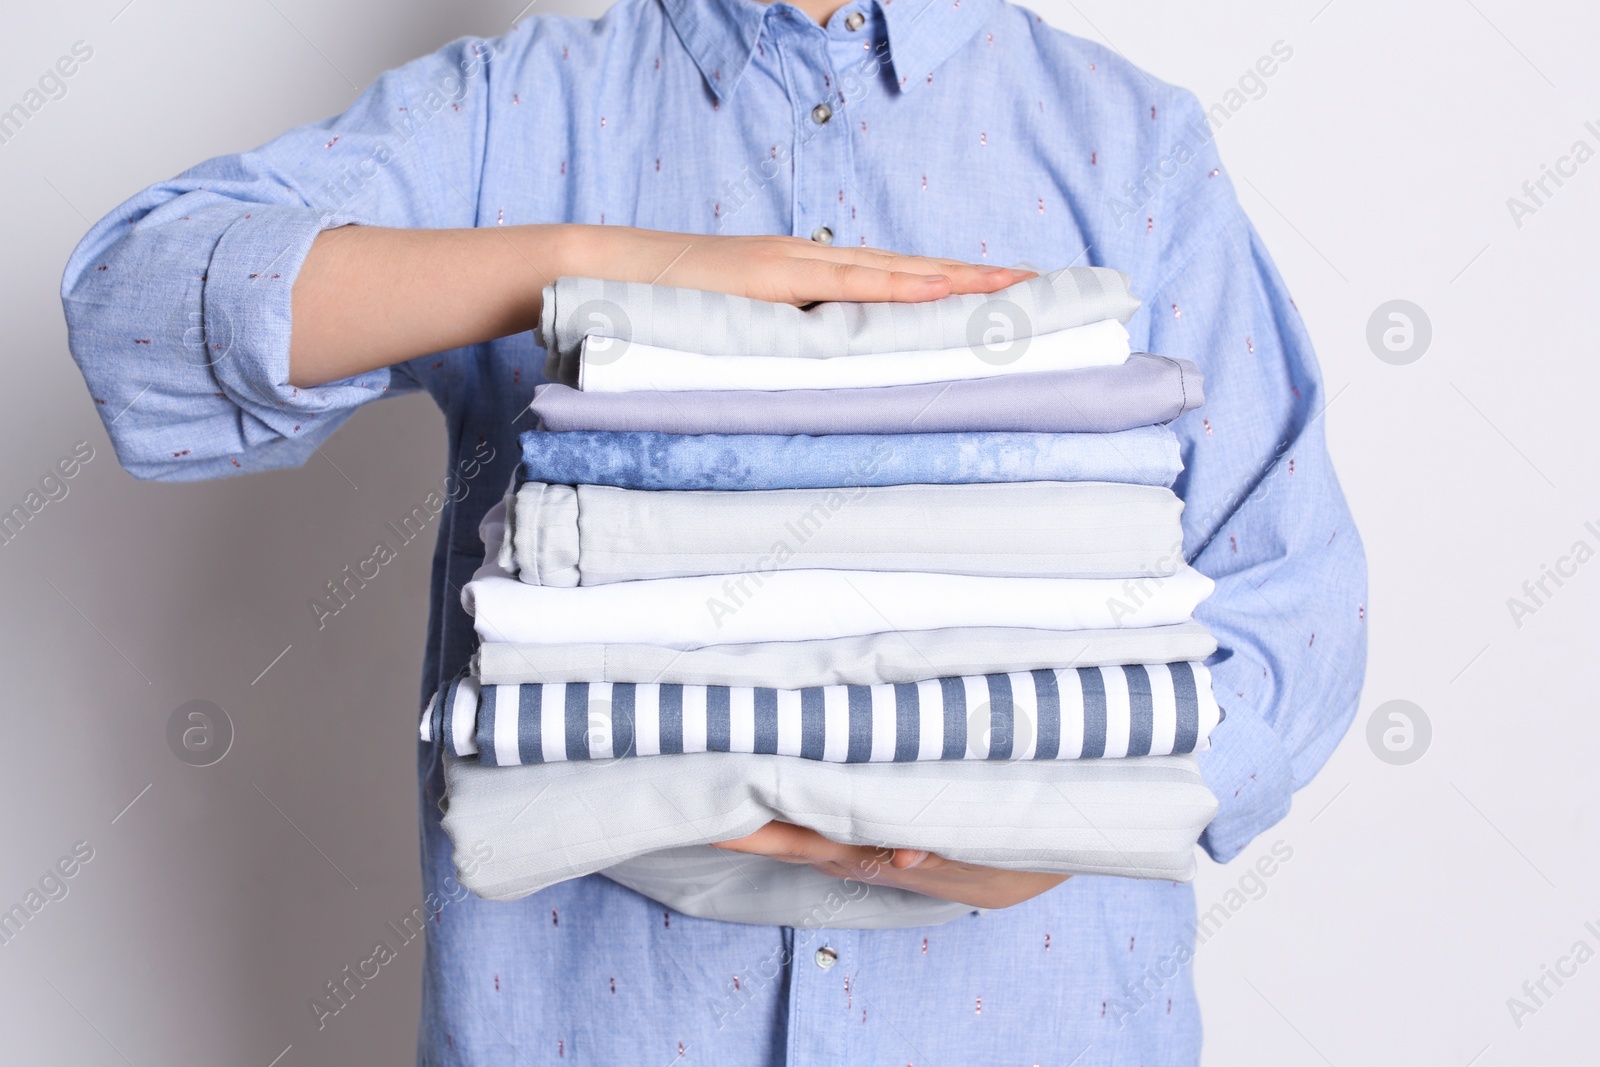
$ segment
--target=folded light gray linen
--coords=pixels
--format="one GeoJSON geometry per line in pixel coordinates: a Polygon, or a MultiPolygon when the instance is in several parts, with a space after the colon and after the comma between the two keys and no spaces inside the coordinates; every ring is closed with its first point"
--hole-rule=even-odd
{"type": "Polygon", "coordinates": [[[974,380],[883,387],[819,390],[632,391],[616,393],[587,393],[558,383],[537,386],[531,408],[545,430],[648,431],[687,435],[718,434],[890,434],[980,431],[1011,432],[1113,432],[1171,421],[1204,402],[1201,373],[1190,361],[1139,353],[1117,366],[1007,375],[974,380]]]}
{"type": "Polygon", "coordinates": [[[1021,282],[993,294],[955,295],[921,304],[828,302],[800,308],[721,293],[621,281],[565,277],[544,288],[539,336],[548,353],[544,376],[550,381],[577,386],[581,350],[585,336],[609,337],[713,356],[824,358],[970,346],[980,350],[992,337],[1025,338],[1108,320],[1127,322],[1140,306],[1123,272],[1093,267],[1070,267],[1021,282]]]}
{"type": "MultiPolygon", "coordinates": [[[[442,825],[453,841],[462,885],[488,900],[514,900],[564,880],[610,869],[652,853],[741,837],[776,819],[812,828],[838,842],[859,845],[925,849],[956,860],[1015,870],[1189,880],[1195,871],[1193,846],[1217,808],[1193,757],[1154,757],[1073,763],[986,762],[982,763],[841,765],[782,757],[707,753],[620,761],[490,767],[473,760],[444,757],[447,802],[442,825]]],[[[721,884],[680,883],[676,891],[687,906],[748,922],[805,926],[820,902],[774,893],[766,914],[761,886],[728,879],[721,884]]],[[[893,915],[834,914],[810,926],[917,925],[932,921],[925,912],[909,910],[904,923],[889,922],[893,915]]],[[[651,896],[672,895],[674,879],[651,871],[651,896]]],[[[646,878],[623,867],[620,880],[646,878]]]]}
{"type": "Polygon", "coordinates": [[[514,506],[506,514],[513,567],[523,583],[560,587],[591,586],[644,579],[814,569],[955,573],[1001,577],[1132,578],[1171,576],[1182,562],[1181,500],[1166,487],[1096,482],[1028,482],[736,491],[651,491],[527,482],[516,491],[514,506]]]}
{"type": "Polygon", "coordinates": [[[684,651],[643,644],[524,644],[483,642],[473,657],[472,671],[486,685],[550,682],[600,682],[751,686],[797,689],[826,685],[877,685],[915,682],[927,678],[1030,671],[1035,669],[1165,663],[1204,659],[1216,651],[1217,641],[1201,623],[1190,621],[1159,627],[1064,631],[995,627],[974,627],[892,632],[822,640],[716,645],[684,651]]]}

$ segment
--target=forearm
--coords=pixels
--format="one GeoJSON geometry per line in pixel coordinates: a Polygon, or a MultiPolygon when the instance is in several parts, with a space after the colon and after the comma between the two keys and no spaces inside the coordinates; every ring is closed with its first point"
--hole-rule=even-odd
{"type": "Polygon", "coordinates": [[[483,342],[533,328],[538,322],[543,287],[563,273],[574,272],[575,228],[559,224],[469,229],[401,229],[349,226],[322,232],[312,246],[294,286],[289,381],[296,387],[314,386],[437,352],[483,342]]]}
{"type": "Polygon", "coordinates": [[[922,301],[957,293],[992,292],[1029,276],[1033,272],[900,255],[870,248],[838,249],[787,236],[730,237],[682,234],[612,226],[534,225],[469,229],[393,229],[350,225],[318,234],[294,284],[289,383],[304,389],[433,353],[475,344],[534,328],[539,321],[543,287],[564,274],[663,284],[800,304],[823,300],[922,301]]]}
{"type": "MultiPolygon", "coordinates": [[[[473,194],[482,184],[481,121],[412,121],[405,117],[447,81],[455,114],[482,115],[489,109],[488,42],[463,40],[380,78],[343,116],[298,128],[250,152],[218,157],[141,192],[97,224],[75,252],[61,284],[71,344],[122,464],[139,477],[188,480],[298,465],[360,405],[414,387],[411,374],[390,372],[389,365],[453,342],[413,335],[418,318],[446,325],[434,337],[486,336],[495,331],[491,317],[422,315],[452,297],[434,278],[465,287],[469,282],[431,254],[414,255],[419,242],[476,225],[473,194]],[[340,254],[366,245],[376,227],[393,227],[369,277],[340,254]],[[307,285],[294,291],[312,246],[319,250],[307,285]],[[294,307],[307,292],[323,307],[294,307]],[[370,318],[386,318],[387,331],[372,330],[370,318]],[[379,294],[385,286],[394,289],[387,307],[379,294]],[[404,150],[395,151],[397,130],[404,133],[404,150]],[[324,246],[322,233],[339,230],[324,246]],[[347,223],[371,226],[364,234],[347,223]]],[[[470,270],[487,269],[488,246],[461,247],[470,270]]],[[[538,298],[540,283],[518,279],[515,290],[538,298]]]]}

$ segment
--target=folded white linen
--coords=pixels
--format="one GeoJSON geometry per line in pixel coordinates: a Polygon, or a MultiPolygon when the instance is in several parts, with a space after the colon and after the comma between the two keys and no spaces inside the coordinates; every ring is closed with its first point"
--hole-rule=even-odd
{"type": "Polygon", "coordinates": [[[483,641],[541,644],[645,643],[683,650],[730,643],[814,640],[898,631],[970,626],[993,626],[1069,630],[1162,626],[1187,621],[1214,584],[1185,563],[1171,576],[1117,580],[989,577],[966,575],[819,570],[654,579],[600,586],[560,588],[527,585],[488,562],[462,590],[462,602],[483,641]]]}
{"type": "Polygon", "coordinates": [[[1127,664],[1157,664],[1206,659],[1216,650],[1217,642],[1202,624],[1191,621],[1168,626],[1082,631],[1052,631],[1017,628],[979,627],[885,633],[824,640],[715,645],[693,650],[674,650],[646,644],[480,644],[471,662],[472,673],[485,685],[569,682],[654,683],[768,687],[790,689],[832,685],[880,685],[965,675],[1127,664]]]}
{"type": "Polygon", "coordinates": [[[1070,370],[1124,364],[1131,353],[1128,330],[1119,321],[1107,320],[1026,338],[1010,339],[992,346],[979,343],[950,348],[802,359],[775,356],[714,356],[593,334],[584,338],[582,358],[578,362],[578,387],[585,392],[740,390],[777,391],[799,389],[869,388],[988,378],[1017,373],[1070,370]]]}

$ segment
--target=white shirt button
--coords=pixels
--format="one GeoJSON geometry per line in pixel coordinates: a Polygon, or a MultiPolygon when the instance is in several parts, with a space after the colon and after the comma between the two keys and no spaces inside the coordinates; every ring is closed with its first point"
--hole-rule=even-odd
{"type": "Polygon", "coordinates": [[[832,245],[834,238],[833,230],[826,226],[819,226],[812,233],[811,238],[814,242],[825,245],[832,245]]]}
{"type": "Polygon", "coordinates": [[[865,22],[865,17],[861,12],[857,11],[851,13],[845,20],[845,26],[849,31],[854,32],[859,31],[865,22]]]}
{"type": "Polygon", "coordinates": [[[817,966],[825,970],[833,967],[838,959],[838,952],[829,946],[824,946],[816,950],[814,957],[817,966]]]}
{"type": "Polygon", "coordinates": [[[819,125],[824,125],[831,119],[832,113],[831,107],[826,103],[820,103],[812,109],[811,115],[815,123],[819,125]]]}

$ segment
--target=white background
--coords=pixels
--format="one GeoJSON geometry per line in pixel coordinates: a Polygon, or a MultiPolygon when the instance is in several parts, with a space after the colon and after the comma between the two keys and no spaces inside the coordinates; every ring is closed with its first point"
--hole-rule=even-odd
{"type": "MultiPolygon", "coordinates": [[[[1330,444],[1370,555],[1372,664],[1357,726],[1287,819],[1227,869],[1202,861],[1200,908],[1215,904],[1277,840],[1294,854],[1202,948],[1197,967],[1212,1065],[1471,1065],[1595,1063],[1600,961],[1590,962],[1518,1027],[1505,1001],[1587,934],[1583,921],[1600,919],[1594,777],[1600,561],[1591,562],[1518,628],[1505,602],[1580,539],[1600,550],[1594,419],[1600,160],[1589,163],[1519,229],[1505,201],[1580,138],[1600,149],[1600,74],[1593,57],[1600,21],[1592,6],[1495,0],[1142,2],[1046,0],[1039,13],[1215,103],[1279,39],[1295,54],[1219,134],[1224,158],[1312,328],[1328,383],[1330,444]],[[1368,316],[1395,297],[1417,302],[1433,321],[1432,348],[1408,367],[1380,363],[1365,341],[1368,316]],[[1381,763],[1364,737],[1371,710],[1394,698],[1417,702],[1434,725],[1430,750],[1411,766],[1381,763]]],[[[81,440],[97,457],[0,555],[6,762],[0,904],[10,905],[80,839],[95,857],[0,954],[4,1057],[10,1063],[291,1065],[411,1062],[421,950],[413,944],[319,1033],[306,1001],[419,902],[410,732],[431,548],[419,540],[319,633],[305,603],[443,477],[443,422],[424,396],[365,410],[303,469],[193,486],[138,484],[119,470],[67,348],[56,286],[67,255],[89,224],[133,192],[208,156],[249,148],[293,125],[341,111],[376,74],[459,35],[504,30],[524,1],[113,0],[26,5],[6,0],[0,25],[0,110],[11,105],[79,39],[95,56],[0,154],[1,505],[8,509],[81,440]],[[225,761],[200,770],[173,758],[163,732],[172,709],[193,698],[224,706],[238,733],[225,761]]],[[[541,0],[535,10],[596,14],[603,0],[541,0]]]]}

